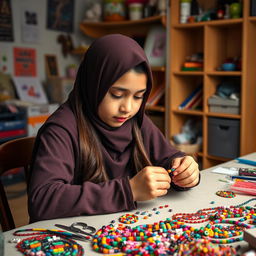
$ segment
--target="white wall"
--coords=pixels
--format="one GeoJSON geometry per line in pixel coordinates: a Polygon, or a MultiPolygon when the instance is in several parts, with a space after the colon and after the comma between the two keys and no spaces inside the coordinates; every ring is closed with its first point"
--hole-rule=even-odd
{"type": "MultiPolygon", "coordinates": [[[[58,64],[59,68],[60,76],[65,76],[66,67],[68,64],[79,63],[81,57],[77,56],[72,56],[68,55],[68,57],[64,58],[61,51],[61,44],[57,43],[57,39],[58,35],[63,34],[63,32],[46,29],[47,19],[47,0],[11,0],[13,22],[14,42],[0,42],[0,68],[4,63],[7,67],[6,73],[13,75],[14,70],[13,63],[13,47],[17,47],[32,48],[36,49],[37,69],[37,74],[41,81],[45,81],[45,73],[44,54],[56,54],[58,59],[58,64]],[[24,7],[36,11],[38,15],[39,30],[40,38],[40,42],[37,44],[31,44],[22,42],[21,35],[21,16],[22,12],[21,11],[24,7]],[[7,61],[3,61],[2,56],[7,56],[7,61]]],[[[74,31],[71,35],[75,47],[79,46],[83,41],[86,45],[91,42],[91,39],[82,34],[79,29],[79,24],[83,19],[86,7],[91,0],[74,0],[75,4],[74,23],[74,31]]]]}

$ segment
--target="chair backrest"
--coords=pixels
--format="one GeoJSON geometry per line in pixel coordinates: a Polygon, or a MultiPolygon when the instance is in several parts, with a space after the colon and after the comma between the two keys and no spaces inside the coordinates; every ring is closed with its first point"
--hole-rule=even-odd
{"type": "MultiPolygon", "coordinates": [[[[35,140],[35,137],[25,137],[23,138],[15,139],[4,143],[0,145],[0,176],[9,170],[21,167],[24,167],[26,179],[27,182],[29,167],[32,157],[32,153],[35,140]]],[[[0,179],[0,217],[2,229],[3,231],[7,231],[11,229],[15,228],[13,217],[10,209],[5,191],[0,179]]]]}

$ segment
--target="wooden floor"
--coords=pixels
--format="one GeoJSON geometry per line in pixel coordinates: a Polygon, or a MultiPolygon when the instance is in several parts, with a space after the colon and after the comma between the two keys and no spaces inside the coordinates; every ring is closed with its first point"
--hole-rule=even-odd
{"type": "Polygon", "coordinates": [[[28,224],[29,221],[27,209],[27,201],[26,184],[25,182],[21,182],[14,185],[9,185],[5,187],[6,191],[11,199],[8,199],[9,203],[15,223],[16,227],[19,227],[28,224]]]}

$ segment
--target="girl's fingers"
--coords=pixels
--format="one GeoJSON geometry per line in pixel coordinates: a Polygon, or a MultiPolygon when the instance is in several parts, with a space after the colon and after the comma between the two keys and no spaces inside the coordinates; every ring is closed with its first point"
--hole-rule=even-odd
{"type": "Polygon", "coordinates": [[[178,181],[183,179],[188,178],[195,172],[197,171],[197,166],[196,166],[193,164],[189,165],[191,166],[187,166],[189,167],[185,169],[181,172],[174,176],[172,180],[174,181],[178,181]]]}
{"type": "Polygon", "coordinates": [[[158,189],[163,190],[168,190],[170,187],[170,183],[168,182],[158,182],[157,185],[157,189],[160,190],[158,189]]]}
{"type": "Polygon", "coordinates": [[[188,181],[184,180],[183,182],[177,183],[178,186],[183,187],[189,187],[187,188],[192,187],[196,185],[197,185],[198,181],[199,181],[199,177],[197,177],[191,182],[192,181],[188,181]]]}
{"type": "Polygon", "coordinates": [[[157,190],[156,195],[158,197],[166,195],[168,192],[168,190],[157,190]]]}
{"type": "Polygon", "coordinates": [[[155,177],[157,182],[166,182],[171,183],[171,179],[170,176],[167,172],[164,174],[160,175],[156,175],[156,177],[155,177]]]}
{"type": "Polygon", "coordinates": [[[172,163],[172,168],[175,169],[179,167],[183,158],[184,157],[179,157],[181,158],[175,158],[172,163]]]}
{"type": "Polygon", "coordinates": [[[193,161],[192,163],[189,159],[187,160],[185,159],[177,169],[176,168],[173,174],[175,176],[181,175],[183,173],[189,168],[193,165],[193,161]]]}
{"type": "Polygon", "coordinates": [[[197,172],[195,171],[190,175],[189,175],[184,178],[176,180],[174,180],[174,183],[179,186],[186,187],[191,187],[197,184],[199,179],[199,176],[197,172]]]}

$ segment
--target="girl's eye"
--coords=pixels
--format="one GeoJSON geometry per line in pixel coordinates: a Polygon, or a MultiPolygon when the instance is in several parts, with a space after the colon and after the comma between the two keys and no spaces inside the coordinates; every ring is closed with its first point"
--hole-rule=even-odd
{"type": "Polygon", "coordinates": [[[114,99],[119,99],[123,96],[122,95],[118,95],[111,93],[111,97],[116,98],[114,99]]]}
{"type": "Polygon", "coordinates": [[[134,96],[135,99],[140,100],[138,99],[143,99],[144,97],[144,95],[140,96],[134,96]]]}

